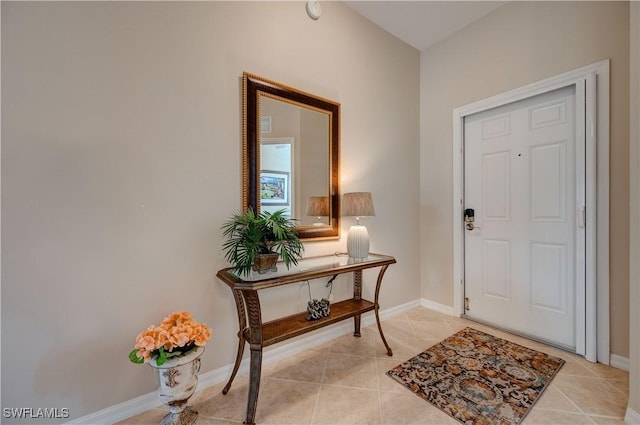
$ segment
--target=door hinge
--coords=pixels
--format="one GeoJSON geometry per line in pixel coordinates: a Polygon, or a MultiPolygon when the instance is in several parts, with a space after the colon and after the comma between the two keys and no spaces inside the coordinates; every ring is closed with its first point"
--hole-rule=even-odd
{"type": "Polygon", "coordinates": [[[471,310],[470,309],[470,302],[468,297],[465,297],[464,302],[464,307],[465,311],[471,310]]]}
{"type": "Polygon", "coordinates": [[[586,223],[586,206],[583,204],[578,207],[578,211],[577,215],[578,223],[577,223],[579,228],[584,228],[586,223]]]}

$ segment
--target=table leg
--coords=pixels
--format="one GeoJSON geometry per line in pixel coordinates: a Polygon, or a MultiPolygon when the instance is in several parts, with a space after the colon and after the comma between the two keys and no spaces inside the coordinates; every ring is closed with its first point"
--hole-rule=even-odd
{"type": "Polygon", "coordinates": [[[260,303],[257,291],[244,291],[242,292],[248,313],[249,325],[249,340],[251,353],[250,364],[250,372],[249,389],[245,424],[254,424],[258,400],[261,373],[262,355],[262,327],[260,303]]]}
{"type": "MultiPolygon", "coordinates": [[[[362,292],[362,270],[355,270],[354,273],[354,282],[353,286],[354,290],[354,294],[353,298],[356,300],[361,300],[362,292]]],[[[354,317],[354,337],[361,337],[361,315],[359,314],[354,317]]]]}
{"type": "Polygon", "coordinates": [[[262,349],[251,349],[250,368],[250,382],[247,407],[246,418],[243,424],[255,424],[255,419],[257,407],[261,374],[262,353],[262,349]]]}
{"type": "Polygon", "coordinates": [[[379,298],[379,293],[381,285],[382,279],[389,265],[383,265],[379,273],[376,285],[375,296],[374,300],[375,310],[375,315],[378,329],[382,340],[387,350],[387,356],[392,356],[393,355],[392,351],[385,338],[382,329],[379,316],[379,304],[378,300],[379,298]]]}
{"type": "Polygon", "coordinates": [[[241,291],[237,290],[232,290],[236,304],[238,319],[238,345],[236,359],[232,373],[227,383],[223,389],[221,394],[227,394],[238,371],[242,358],[245,346],[244,331],[246,327],[246,314],[241,291]]]}

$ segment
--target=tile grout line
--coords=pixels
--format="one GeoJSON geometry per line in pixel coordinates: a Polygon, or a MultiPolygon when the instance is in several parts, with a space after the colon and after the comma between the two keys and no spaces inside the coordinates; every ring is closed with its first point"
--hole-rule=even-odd
{"type": "Polygon", "coordinates": [[[408,316],[407,316],[410,328],[414,338],[418,338],[417,333],[414,326],[413,320],[408,316]]]}
{"type": "Polygon", "coordinates": [[[608,381],[612,380],[619,381],[623,381],[622,379],[610,378],[602,378],[605,382],[608,385],[612,388],[620,393],[621,395],[629,397],[628,396],[628,391],[626,392],[623,391],[614,385],[610,382],[608,381]]]}
{"type": "Polygon", "coordinates": [[[573,405],[580,413],[586,416],[588,416],[586,412],[582,409],[570,398],[566,395],[564,391],[563,391],[556,385],[552,383],[550,384],[554,386],[554,387],[565,399],[569,401],[569,403],[573,405]]]}
{"type": "Polygon", "coordinates": [[[384,425],[384,423],[382,411],[382,404],[380,387],[381,383],[380,378],[380,371],[377,358],[376,356],[375,363],[375,367],[376,381],[377,387],[376,392],[378,403],[378,410],[379,420],[381,425],[384,425]]]}
{"type": "MultiPolygon", "coordinates": [[[[560,388],[556,386],[556,389],[575,406],[581,412],[586,416],[589,417],[592,422],[596,422],[591,417],[600,417],[617,418],[618,416],[602,414],[600,413],[590,413],[586,412],[571,399],[564,391],[560,390],[560,388]]],[[[574,376],[582,378],[593,379],[599,382],[601,386],[606,386],[607,388],[615,390],[616,393],[621,393],[621,395],[629,396],[611,384],[607,382],[606,378],[603,378],[599,376],[591,377],[587,377],[576,375],[571,375],[565,374],[565,376],[574,376]]]]}
{"type": "Polygon", "coordinates": [[[328,364],[330,354],[330,350],[328,350],[325,356],[324,361],[324,365],[320,381],[316,395],[316,400],[311,420],[311,424],[315,423],[318,410],[320,395],[324,384],[326,372],[328,364]]]}

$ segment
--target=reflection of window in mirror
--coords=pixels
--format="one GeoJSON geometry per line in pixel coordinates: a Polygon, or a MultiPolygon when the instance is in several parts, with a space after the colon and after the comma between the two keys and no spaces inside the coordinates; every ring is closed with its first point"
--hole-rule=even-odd
{"type": "MultiPolygon", "coordinates": [[[[329,128],[330,124],[328,114],[269,97],[261,97],[261,116],[271,118],[269,137],[261,137],[261,173],[268,177],[278,177],[272,172],[289,172],[288,183],[281,179],[279,184],[288,184],[289,195],[286,200],[273,201],[264,196],[272,196],[270,192],[261,197],[261,208],[267,211],[274,211],[285,207],[300,226],[308,226],[320,223],[317,218],[305,215],[308,199],[313,196],[329,196],[330,178],[329,128]]],[[[328,225],[329,217],[323,217],[324,223],[328,225]]]]}

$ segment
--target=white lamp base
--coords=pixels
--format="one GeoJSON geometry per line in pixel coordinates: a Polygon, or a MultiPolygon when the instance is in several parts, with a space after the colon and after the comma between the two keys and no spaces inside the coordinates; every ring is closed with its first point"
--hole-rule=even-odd
{"type": "Polygon", "coordinates": [[[350,227],[347,237],[347,251],[350,258],[360,259],[367,258],[369,254],[369,239],[368,232],[365,226],[361,225],[355,225],[350,227]]]}

